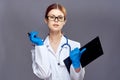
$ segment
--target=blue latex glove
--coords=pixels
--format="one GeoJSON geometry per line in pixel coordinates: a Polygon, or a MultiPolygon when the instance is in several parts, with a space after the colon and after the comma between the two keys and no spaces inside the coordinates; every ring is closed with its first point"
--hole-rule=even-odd
{"type": "Polygon", "coordinates": [[[33,31],[33,32],[28,33],[30,41],[35,44],[40,46],[43,45],[43,41],[40,37],[36,36],[38,35],[38,32],[33,31]]]}
{"type": "Polygon", "coordinates": [[[72,64],[75,69],[80,68],[81,63],[80,62],[81,55],[83,54],[86,49],[87,48],[83,48],[80,52],[79,48],[76,48],[70,52],[70,58],[72,62],[72,64]]]}

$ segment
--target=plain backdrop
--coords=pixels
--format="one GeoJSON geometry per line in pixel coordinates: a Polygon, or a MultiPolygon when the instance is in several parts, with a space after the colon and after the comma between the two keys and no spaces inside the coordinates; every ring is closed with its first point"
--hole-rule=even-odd
{"type": "Polygon", "coordinates": [[[65,6],[67,10],[67,22],[63,29],[64,34],[69,38],[76,41],[80,42],[82,46],[97,36],[99,36],[103,48],[104,54],[104,55],[100,57],[86,67],[86,72],[84,80],[120,80],[120,0],[0,0],[0,80],[40,80],[38,77],[33,74],[32,67],[31,53],[30,51],[32,47],[31,45],[32,45],[28,38],[27,33],[31,31],[37,31],[39,32],[39,36],[44,39],[47,35],[48,34],[48,30],[47,26],[44,22],[44,14],[47,7],[49,5],[53,3],[59,3],[65,6]]]}

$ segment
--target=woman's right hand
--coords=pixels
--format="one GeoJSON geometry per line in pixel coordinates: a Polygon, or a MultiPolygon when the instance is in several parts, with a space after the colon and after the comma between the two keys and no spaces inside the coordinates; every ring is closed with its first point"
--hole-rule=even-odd
{"type": "Polygon", "coordinates": [[[30,41],[36,45],[40,46],[43,45],[43,41],[40,37],[36,36],[38,35],[38,32],[34,31],[33,31],[29,33],[28,33],[30,41]]]}
{"type": "Polygon", "coordinates": [[[84,52],[85,50],[86,52],[86,48],[84,48],[81,50],[78,48],[73,49],[70,53],[70,58],[72,62],[74,68],[76,69],[80,68],[81,62],[80,63],[81,56],[84,52]]]}

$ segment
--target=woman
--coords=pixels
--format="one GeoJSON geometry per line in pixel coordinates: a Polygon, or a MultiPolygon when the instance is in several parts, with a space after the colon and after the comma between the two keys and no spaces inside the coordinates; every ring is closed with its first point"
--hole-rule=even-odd
{"type": "Polygon", "coordinates": [[[40,79],[49,80],[83,80],[85,72],[84,68],[81,67],[80,60],[81,54],[85,51],[81,51],[79,50],[80,46],[80,43],[77,42],[66,38],[62,33],[62,29],[66,22],[66,11],[64,7],[62,5],[54,3],[55,4],[53,4],[49,6],[48,7],[45,14],[45,22],[48,26],[49,30],[49,34],[44,41],[39,37],[37,36],[38,32],[30,32],[29,35],[30,41],[35,44],[35,49],[31,51],[32,53],[32,59],[33,63],[32,66],[34,74],[38,76],[40,79]],[[66,65],[65,67],[64,61],[69,55],[72,62],[72,65],[70,67],[70,75],[69,72],[67,70],[66,65]]]}

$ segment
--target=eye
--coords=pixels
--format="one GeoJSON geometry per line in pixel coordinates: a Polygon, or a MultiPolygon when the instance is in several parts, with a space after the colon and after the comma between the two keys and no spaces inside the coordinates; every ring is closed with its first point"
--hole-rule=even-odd
{"type": "Polygon", "coordinates": [[[54,19],[56,17],[54,16],[49,16],[50,19],[54,19]]]}
{"type": "Polygon", "coordinates": [[[59,19],[62,20],[65,18],[62,16],[58,16],[59,19]]]}

